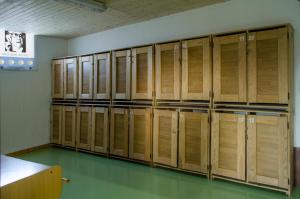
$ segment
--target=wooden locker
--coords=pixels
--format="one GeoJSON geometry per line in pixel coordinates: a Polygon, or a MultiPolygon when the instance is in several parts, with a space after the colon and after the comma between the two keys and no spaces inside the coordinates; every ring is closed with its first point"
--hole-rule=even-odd
{"type": "Polygon", "coordinates": [[[212,174],[228,177],[240,180],[245,180],[245,158],[246,154],[245,149],[245,140],[246,128],[245,115],[230,113],[218,113],[214,112],[212,115],[212,127],[211,150],[212,174]]]}
{"type": "Polygon", "coordinates": [[[176,43],[160,44],[156,45],[155,53],[156,63],[156,99],[163,100],[180,100],[180,71],[179,48],[179,42],[174,42],[176,43]]]}
{"type": "Polygon", "coordinates": [[[86,150],[90,150],[91,148],[91,124],[92,120],[91,115],[91,107],[78,107],[77,112],[77,137],[76,135],[77,143],[77,148],[85,149],[86,150]]]}
{"type": "Polygon", "coordinates": [[[112,108],[111,111],[111,121],[110,126],[111,124],[110,133],[110,154],[119,156],[128,157],[128,109],[124,108],[112,108]]]}
{"type": "Polygon", "coordinates": [[[92,137],[91,150],[95,152],[106,153],[108,153],[108,139],[109,127],[108,112],[108,108],[100,107],[94,107],[92,110],[92,137]]]}
{"type": "Polygon", "coordinates": [[[180,112],[179,117],[179,167],[183,169],[188,170],[205,173],[209,172],[208,171],[208,154],[209,126],[208,113],[202,112],[180,112]]]}
{"type": "Polygon", "coordinates": [[[130,109],[130,114],[129,135],[129,157],[133,159],[136,159],[144,161],[150,161],[151,145],[151,131],[152,127],[151,114],[151,108],[145,108],[141,109],[130,109]]]}
{"type": "Polygon", "coordinates": [[[182,94],[181,98],[184,100],[209,100],[212,83],[211,53],[210,42],[209,38],[202,38],[200,39],[186,40],[182,42],[182,94]]]}
{"type": "Polygon", "coordinates": [[[63,114],[62,133],[62,145],[65,146],[75,147],[76,128],[76,107],[74,106],[64,106],[63,109],[63,114]]]}
{"type": "Polygon", "coordinates": [[[51,110],[51,143],[60,144],[61,144],[62,130],[62,108],[64,107],[57,105],[52,105],[51,110]]]}
{"type": "Polygon", "coordinates": [[[289,175],[288,172],[289,162],[290,162],[288,154],[289,147],[288,146],[288,123],[287,116],[276,116],[250,115],[247,122],[248,126],[247,161],[247,177],[249,182],[250,182],[274,186],[286,189],[288,188],[289,175]]]}
{"type": "Polygon", "coordinates": [[[63,60],[53,60],[52,63],[52,98],[63,98],[64,93],[63,86],[63,60]]]}
{"type": "Polygon", "coordinates": [[[75,58],[70,58],[68,59],[64,59],[64,98],[69,99],[73,99],[77,98],[77,59],[75,58]]]}
{"type": "Polygon", "coordinates": [[[177,130],[178,124],[178,115],[177,111],[167,110],[160,110],[156,109],[154,110],[153,133],[153,162],[171,166],[173,167],[177,167],[177,138],[178,134],[177,130]]]}
{"type": "Polygon", "coordinates": [[[110,87],[111,81],[110,83],[111,78],[110,69],[110,53],[101,53],[103,54],[98,54],[94,56],[94,99],[110,99],[110,87]]]}
{"type": "Polygon", "coordinates": [[[153,49],[152,45],[147,47],[135,48],[132,49],[132,99],[152,99],[153,76],[153,49]]]}
{"type": "Polygon", "coordinates": [[[262,31],[258,32],[253,32],[249,33],[248,38],[249,53],[248,56],[249,90],[249,102],[254,103],[276,103],[287,104],[289,91],[288,84],[289,59],[288,50],[288,35],[287,28],[281,28],[279,29],[262,31]]]}
{"type": "Polygon", "coordinates": [[[112,55],[113,56],[112,61],[112,98],[115,99],[130,99],[130,91],[131,87],[130,83],[131,69],[131,51],[129,50],[124,50],[120,51],[114,51],[112,55]]]}
{"type": "Polygon", "coordinates": [[[214,45],[213,52],[213,84],[214,100],[217,102],[247,102],[246,91],[246,33],[240,33],[242,34],[231,35],[220,37],[213,37],[213,44],[214,45]]]}
{"type": "Polygon", "coordinates": [[[79,86],[78,88],[79,98],[82,99],[92,99],[93,95],[93,56],[85,56],[83,57],[79,57],[79,71],[78,82],[79,86]]]}

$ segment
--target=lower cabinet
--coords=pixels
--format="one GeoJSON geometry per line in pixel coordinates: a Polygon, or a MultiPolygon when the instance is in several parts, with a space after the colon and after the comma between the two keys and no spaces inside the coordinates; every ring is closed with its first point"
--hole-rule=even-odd
{"type": "Polygon", "coordinates": [[[288,138],[289,140],[287,124],[288,126],[288,120],[287,116],[273,115],[274,116],[262,115],[249,115],[247,123],[248,123],[248,132],[247,155],[247,177],[249,182],[262,184],[274,186],[282,188],[287,189],[289,185],[289,164],[290,162],[289,155],[288,138]]]}
{"type": "Polygon", "coordinates": [[[151,159],[150,155],[151,153],[151,139],[152,127],[151,112],[151,108],[133,108],[135,109],[130,109],[129,134],[129,158],[145,161],[150,161],[151,159]]]}
{"type": "Polygon", "coordinates": [[[177,130],[178,124],[178,112],[175,110],[164,110],[156,109],[154,110],[153,133],[153,162],[175,167],[177,167],[177,139],[178,134],[177,130]]]}
{"type": "Polygon", "coordinates": [[[61,144],[62,126],[62,116],[63,106],[57,105],[52,105],[51,110],[51,143],[57,144],[61,144]]]}
{"type": "Polygon", "coordinates": [[[108,112],[108,108],[102,107],[96,107],[92,108],[92,122],[91,141],[91,151],[102,153],[108,153],[108,145],[109,127],[108,112]]]}
{"type": "Polygon", "coordinates": [[[64,146],[75,147],[75,143],[76,127],[76,107],[74,106],[64,106],[63,109],[62,135],[62,145],[64,146]]]}
{"type": "Polygon", "coordinates": [[[111,108],[110,138],[110,154],[124,157],[128,157],[128,108],[111,108]]]}
{"type": "Polygon", "coordinates": [[[209,141],[209,116],[207,112],[195,112],[181,111],[179,114],[179,168],[193,171],[197,172],[208,173],[209,141]]]}
{"type": "Polygon", "coordinates": [[[91,126],[92,122],[91,113],[91,107],[78,107],[77,112],[77,137],[76,135],[77,142],[76,147],[81,149],[90,150],[91,148],[91,126]]]}
{"type": "Polygon", "coordinates": [[[245,122],[246,116],[242,114],[212,112],[212,125],[211,151],[212,175],[218,175],[236,179],[241,180],[245,180],[245,156],[246,158],[245,144],[246,124],[245,122]]]}

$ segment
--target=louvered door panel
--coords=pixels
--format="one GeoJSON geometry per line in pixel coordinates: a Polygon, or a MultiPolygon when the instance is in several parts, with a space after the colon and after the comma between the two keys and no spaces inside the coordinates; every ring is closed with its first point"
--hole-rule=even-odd
{"type": "Polygon", "coordinates": [[[162,44],[156,45],[155,53],[156,59],[156,99],[163,100],[180,100],[180,73],[179,50],[179,42],[174,43],[162,44]]]}
{"type": "Polygon", "coordinates": [[[52,105],[51,110],[51,143],[60,144],[61,144],[62,132],[62,115],[63,107],[61,106],[56,105],[52,105]]]}
{"type": "Polygon", "coordinates": [[[183,169],[199,172],[206,173],[208,172],[207,168],[208,164],[208,136],[209,128],[208,117],[208,113],[194,112],[180,112],[179,119],[179,167],[183,169]]]}
{"type": "Polygon", "coordinates": [[[232,35],[220,37],[214,37],[213,40],[214,45],[213,54],[213,84],[214,100],[217,102],[247,102],[246,93],[246,36],[243,32],[243,34],[232,35]]]}
{"type": "Polygon", "coordinates": [[[76,135],[77,143],[77,147],[82,149],[89,150],[91,149],[91,124],[92,120],[91,115],[91,107],[78,107],[77,112],[77,137],[76,135]]]}
{"type": "Polygon", "coordinates": [[[52,98],[63,98],[64,94],[63,85],[63,72],[64,68],[63,64],[63,60],[53,60],[52,63],[52,98]]]}
{"type": "Polygon", "coordinates": [[[147,47],[136,48],[132,49],[132,99],[152,99],[153,76],[153,46],[149,46],[147,47]]]}
{"type": "Polygon", "coordinates": [[[62,138],[62,145],[65,146],[75,147],[76,127],[76,107],[74,106],[64,106],[63,109],[63,113],[62,138]]]}
{"type": "Polygon", "coordinates": [[[64,59],[64,98],[69,99],[73,99],[77,98],[77,59],[75,58],[71,58],[67,59],[64,59]]]}
{"type": "Polygon", "coordinates": [[[102,54],[98,54],[94,56],[94,99],[110,99],[110,88],[111,84],[110,63],[110,53],[104,53],[102,54]]]}
{"type": "Polygon", "coordinates": [[[212,115],[212,129],[211,148],[212,174],[228,177],[241,180],[245,180],[245,132],[246,128],[245,123],[245,115],[236,114],[230,113],[218,113],[214,112],[212,115]]]}
{"type": "Polygon", "coordinates": [[[259,116],[251,115],[248,119],[248,132],[247,155],[248,181],[251,182],[273,186],[288,189],[288,181],[289,177],[288,172],[288,139],[287,120],[287,116],[259,116]]]}
{"type": "Polygon", "coordinates": [[[209,94],[211,90],[211,50],[209,40],[209,38],[204,38],[200,39],[188,40],[182,42],[182,100],[209,100],[209,94]]]}
{"type": "Polygon", "coordinates": [[[111,109],[110,138],[110,153],[113,155],[128,157],[128,109],[122,108],[113,108],[111,109]]]}
{"type": "Polygon", "coordinates": [[[108,137],[109,129],[108,131],[109,126],[108,113],[108,108],[100,107],[94,107],[92,110],[92,137],[91,150],[97,152],[103,153],[107,153],[108,151],[108,137]]]}
{"type": "Polygon", "coordinates": [[[82,99],[92,99],[93,93],[93,56],[86,56],[82,57],[79,57],[79,73],[78,80],[79,88],[78,86],[79,94],[79,98],[82,99]]]}

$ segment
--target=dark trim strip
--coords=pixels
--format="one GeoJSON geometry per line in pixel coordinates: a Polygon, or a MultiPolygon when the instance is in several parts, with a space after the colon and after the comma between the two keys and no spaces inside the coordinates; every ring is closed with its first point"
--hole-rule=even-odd
{"type": "Polygon", "coordinates": [[[50,147],[52,145],[48,144],[43,144],[45,145],[41,145],[25,149],[13,152],[6,154],[8,156],[14,157],[28,153],[32,152],[33,151],[41,149],[50,147]]]}

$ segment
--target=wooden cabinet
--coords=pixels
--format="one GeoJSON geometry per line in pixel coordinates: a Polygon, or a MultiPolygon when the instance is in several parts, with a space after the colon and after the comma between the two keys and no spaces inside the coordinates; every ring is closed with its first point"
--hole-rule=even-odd
{"type": "Polygon", "coordinates": [[[90,150],[91,148],[91,124],[92,120],[91,115],[91,107],[78,107],[77,110],[77,137],[76,135],[77,142],[76,147],[79,148],[87,150],[90,150]]]}
{"type": "Polygon", "coordinates": [[[59,60],[53,60],[52,63],[52,98],[63,98],[63,92],[64,94],[63,87],[63,60],[61,59],[59,60]]]}
{"type": "Polygon", "coordinates": [[[153,162],[175,167],[177,167],[177,138],[178,134],[177,130],[178,124],[178,114],[176,110],[164,110],[156,109],[154,110],[153,133],[153,162]]]}
{"type": "Polygon", "coordinates": [[[249,102],[256,103],[275,103],[288,104],[288,94],[289,90],[288,85],[289,63],[288,44],[288,33],[287,28],[278,28],[280,29],[262,31],[256,32],[250,32],[248,36],[248,40],[249,52],[248,56],[249,90],[249,102]]]}
{"type": "Polygon", "coordinates": [[[110,99],[110,86],[111,82],[110,63],[110,53],[101,53],[103,54],[98,54],[94,56],[94,99],[110,99]]]}
{"type": "Polygon", "coordinates": [[[213,52],[213,84],[214,100],[217,102],[247,102],[246,93],[246,33],[241,34],[224,36],[220,37],[214,37],[213,40],[214,45],[213,52]]]}
{"type": "Polygon", "coordinates": [[[209,126],[208,113],[202,112],[191,112],[183,111],[185,112],[180,112],[179,117],[179,168],[198,172],[207,173],[208,171],[208,158],[209,130],[209,126]]]}
{"type": "Polygon", "coordinates": [[[108,139],[109,127],[108,112],[108,108],[100,107],[94,107],[92,110],[92,137],[91,150],[95,152],[104,153],[108,153],[108,139]]]}
{"type": "Polygon", "coordinates": [[[210,93],[212,84],[211,79],[212,75],[211,58],[211,53],[210,42],[209,38],[202,38],[200,39],[186,40],[182,42],[182,93],[181,98],[184,100],[209,100],[210,93]]]}
{"type": "Polygon", "coordinates": [[[152,45],[147,47],[135,48],[132,49],[132,99],[152,99],[153,77],[153,49],[152,45]]]}
{"type": "Polygon", "coordinates": [[[78,90],[79,98],[82,99],[92,99],[93,95],[93,56],[85,56],[83,57],[79,57],[79,67],[78,83],[79,85],[78,90]]]}
{"type": "Polygon", "coordinates": [[[274,186],[286,189],[288,188],[289,174],[289,162],[290,162],[288,150],[289,150],[288,143],[288,129],[287,125],[288,123],[287,116],[279,116],[257,115],[250,115],[247,122],[248,126],[247,161],[247,177],[249,182],[257,183],[262,184],[274,186]]]}
{"type": "Polygon", "coordinates": [[[77,59],[75,58],[70,58],[68,59],[64,59],[64,87],[63,85],[64,91],[64,98],[69,99],[73,99],[77,98],[77,59]]]}
{"type": "Polygon", "coordinates": [[[156,66],[156,99],[161,100],[180,100],[180,71],[179,48],[179,41],[174,43],[160,44],[156,45],[155,53],[156,63],[155,68],[156,66]]]}
{"type": "Polygon", "coordinates": [[[130,86],[131,61],[130,57],[131,55],[131,51],[129,50],[124,50],[120,51],[114,51],[112,55],[112,98],[115,99],[130,99],[130,92],[131,84],[130,86]]]}
{"type": "Polygon", "coordinates": [[[129,157],[133,159],[136,159],[144,161],[150,161],[151,145],[152,122],[151,117],[151,108],[143,108],[139,109],[135,108],[136,109],[130,109],[130,113],[129,134],[129,157]]]}
{"type": "Polygon", "coordinates": [[[52,105],[51,110],[51,143],[60,144],[61,144],[62,130],[62,116],[63,106],[56,105],[52,105]]]}
{"type": "Polygon", "coordinates": [[[110,138],[110,154],[119,156],[128,157],[128,109],[126,108],[111,108],[110,138]]]}
{"type": "Polygon", "coordinates": [[[246,154],[245,147],[245,133],[246,128],[245,115],[240,114],[228,113],[224,113],[212,112],[212,124],[211,151],[212,173],[214,175],[218,175],[232,178],[241,180],[245,180],[245,158],[246,154]]]}
{"type": "Polygon", "coordinates": [[[62,132],[62,145],[65,146],[75,147],[76,126],[76,107],[74,106],[64,106],[63,109],[63,113],[62,132]]]}

